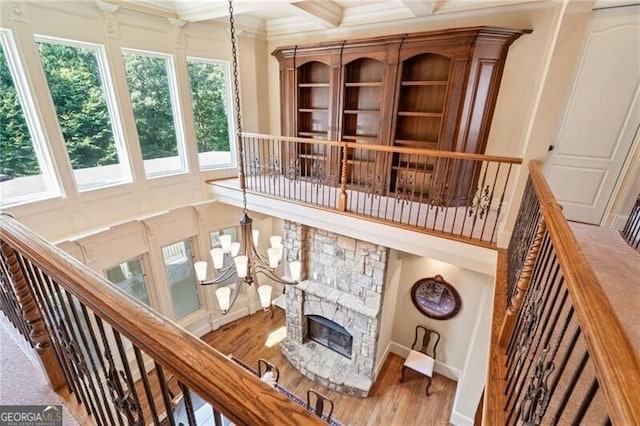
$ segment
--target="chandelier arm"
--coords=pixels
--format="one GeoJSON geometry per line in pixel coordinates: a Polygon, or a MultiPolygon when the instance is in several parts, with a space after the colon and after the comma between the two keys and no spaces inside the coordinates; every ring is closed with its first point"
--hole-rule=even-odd
{"type": "Polygon", "coordinates": [[[268,278],[281,284],[288,285],[297,285],[299,282],[288,280],[275,274],[275,273],[271,268],[260,265],[256,265],[255,270],[256,274],[260,273],[268,278]]]}
{"type": "Polygon", "coordinates": [[[238,278],[233,288],[230,299],[229,309],[226,311],[224,311],[225,315],[228,311],[230,311],[234,304],[240,292],[242,287],[243,281],[241,278],[238,278]]]}
{"type": "Polygon", "coordinates": [[[231,263],[219,271],[217,275],[210,280],[200,281],[198,282],[202,285],[211,285],[224,284],[222,283],[236,274],[235,264],[231,263]]]}

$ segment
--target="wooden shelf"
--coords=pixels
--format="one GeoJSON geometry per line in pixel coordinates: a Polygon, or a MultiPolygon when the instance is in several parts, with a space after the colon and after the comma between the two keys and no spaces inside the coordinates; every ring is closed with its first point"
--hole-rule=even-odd
{"type": "Polygon", "coordinates": [[[298,112],[311,113],[318,112],[325,113],[323,112],[328,112],[328,108],[300,108],[299,107],[298,112]]]}
{"type": "Polygon", "coordinates": [[[383,83],[381,82],[347,82],[349,83],[345,83],[345,87],[349,88],[350,87],[382,87],[383,83]]]}
{"type": "Polygon", "coordinates": [[[428,149],[437,149],[438,141],[411,140],[407,139],[394,139],[394,145],[401,145],[405,146],[418,147],[428,149]],[[427,148],[426,145],[431,145],[427,148]]]}
{"type": "Polygon", "coordinates": [[[425,173],[431,173],[433,170],[433,166],[429,164],[425,165],[424,163],[408,162],[403,161],[398,164],[391,167],[394,170],[400,170],[408,172],[425,173]]]}
{"type": "Polygon", "coordinates": [[[303,137],[305,136],[310,137],[315,137],[320,136],[325,138],[327,137],[327,133],[326,131],[320,132],[322,131],[311,132],[313,131],[299,131],[298,134],[298,136],[303,137]]]}
{"type": "Polygon", "coordinates": [[[299,83],[298,86],[300,88],[326,88],[330,87],[329,83],[328,82],[326,83],[299,83]]]}
{"type": "Polygon", "coordinates": [[[323,161],[327,159],[326,155],[318,154],[298,154],[298,157],[304,159],[321,160],[323,161]]]}
{"type": "Polygon", "coordinates": [[[401,82],[402,87],[403,86],[444,86],[448,85],[448,81],[444,80],[444,81],[437,80],[435,81],[405,81],[401,82]]]}
{"type": "Polygon", "coordinates": [[[359,113],[368,114],[378,114],[381,112],[378,110],[367,110],[359,109],[356,109],[352,110],[344,110],[344,113],[347,114],[361,114],[359,113]]]}
{"type": "Polygon", "coordinates": [[[373,160],[352,159],[350,159],[346,161],[348,162],[346,163],[356,165],[369,164],[373,164],[377,163],[373,160]]]}
{"type": "Polygon", "coordinates": [[[377,142],[379,138],[377,137],[379,136],[371,135],[343,135],[343,139],[346,140],[365,140],[373,142],[377,142]]]}
{"type": "Polygon", "coordinates": [[[444,115],[441,113],[426,112],[408,111],[399,111],[397,116],[414,117],[427,117],[440,118],[444,115]]]}

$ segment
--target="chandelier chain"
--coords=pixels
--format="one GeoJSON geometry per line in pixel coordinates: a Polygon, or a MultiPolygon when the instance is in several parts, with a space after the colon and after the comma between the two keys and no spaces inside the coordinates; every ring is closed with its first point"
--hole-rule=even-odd
{"type": "Polygon", "coordinates": [[[229,14],[230,30],[232,49],[232,57],[234,85],[235,106],[237,126],[237,141],[239,178],[240,188],[242,193],[243,211],[246,215],[247,211],[247,205],[245,185],[244,158],[244,150],[242,138],[242,124],[239,85],[238,56],[237,51],[233,10],[233,0],[229,0],[229,14]]]}

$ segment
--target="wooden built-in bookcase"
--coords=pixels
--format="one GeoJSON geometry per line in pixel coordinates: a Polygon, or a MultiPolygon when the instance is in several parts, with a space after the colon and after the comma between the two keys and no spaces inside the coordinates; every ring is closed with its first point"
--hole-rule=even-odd
{"type": "MultiPolygon", "coordinates": [[[[272,52],[280,64],[281,83],[282,135],[346,141],[364,145],[376,144],[392,146],[476,153],[484,153],[508,47],[521,35],[531,31],[486,27],[472,27],[303,46],[281,47],[272,52]]],[[[417,161],[415,155],[405,154],[377,158],[365,149],[352,148],[348,154],[349,184],[358,187],[376,178],[387,190],[394,191],[406,170],[411,170],[416,192],[427,194],[433,180],[447,179],[456,190],[452,197],[461,197],[472,189],[477,171],[445,167],[433,157],[417,161]]],[[[314,166],[338,174],[341,166],[336,154],[301,151],[286,156],[296,155],[302,163],[314,161],[314,166]]]]}

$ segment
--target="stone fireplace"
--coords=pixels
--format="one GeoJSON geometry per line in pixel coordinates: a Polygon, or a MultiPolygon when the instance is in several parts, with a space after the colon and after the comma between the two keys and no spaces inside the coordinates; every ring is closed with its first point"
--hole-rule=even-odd
{"type": "Polygon", "coordinates": [[[306,227],[292,222],[285,222],[285,247],[289,258],[300,256],[307,279],[298,284],[287,288],[286,307],[287,337],[282,346],[283,354],[304,375],[324,386],[351,395],[366,397],[374,381],[378,340],[380,326],[383,288],[385,279],[388,248],[353,239],[319,229],[306,227]],[[319,329],[322,335],[315,334],[319,329]]]}

